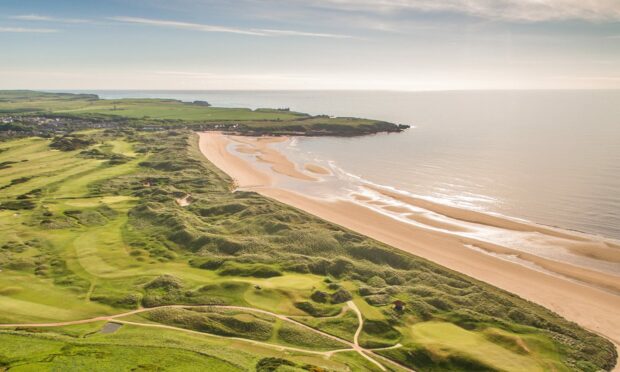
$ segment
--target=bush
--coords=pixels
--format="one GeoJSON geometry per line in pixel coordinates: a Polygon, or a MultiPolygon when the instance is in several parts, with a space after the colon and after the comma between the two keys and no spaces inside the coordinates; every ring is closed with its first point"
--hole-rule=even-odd
{"type": "Polygon", "coordinates": [[[341,277],[344,274],[350,272],[354,268],[354,264],[350,260],[342,258],[338,258],[332,262],[329,266],[327,270],[328,274],[329,274],[337,278],[341,277]]]}
{"type": "Polygon", "coordinates": [[[9,210],[30,210],[34,209],[36,205],[35,202],[25,199],[27,200],[21,200],[7,201],[0,203],[0,210],[4,209],[9,210]]]}
{"type": "Polygon", "coordinates": [[[183,284],[181,280],[171,275],[166,274],[158,277],[154,279],[150,282],[143,287],[150,290],[155,289],[160,289],[171,290],[178,289],[182,288],[183,284]]]}
{"type": "Polygon", "coordinates": [[[221,259],[208,259],[197,266],[202,269],[212,270],[216,270],[220,268],[226,261],[227,260],[221,259]]]}
{"type": "Polygon", "coordinates": [[[55,137],[50,144],[50,147],[63,151],[72,151],[83,148],[87,147],[95,143],[92,139],[79,137],[75,136],[65,136],[61,137],[55,137]]]}
{"type": "Polygon", "coordinates": [[[264,264],[244,264],[228,261],[221,265],[219,273],[220,275],[231,276],[239,276],[248,277],[267,278],[272,277],[281,276],[282,274],[278,269],[272,266],[264,264]]]}
{"type": "Polygon", "coordinates": [[[352,300],[352,296],[348,291],[344,289],[340,289],[331,295],[331,301],[336,304],[341,303],[352,300]]]}
{"type": "Polygon", "coordinates": [[[293,305],[299,309],[305,312],[314,317],[324,317],[335,316],[341,311],[339,307],[333,306],[324,306],[314,304],[306,301],[307,302],[297,302],[293,305]]]}
{"type": "Polygon", "coordinates": [[[259,360],[256,365],[256,372],[275,372],[279,367],[284,366],[295,366],[295,363],[285,359],[272,357],[267,357],[269,358],[264,358],[259,360]]]}
{"type": "Polygon", "coordinates": [[[372,276],[366,283],[369,285],[376,288],[379,288],[387,286],[387,285],[386,281],[382,278],[378,276],[372,276]]]}
{"type": "Polygon", "coordinates": [[[142,300],[142,294],[138,293],[130,293],[126,294],[95,294],[91,295],[90,300],[116,307],[132,309],[138,308],[142,300]]]}
{"type": "Polygon", "coordinates": [[[398,331],[391,326],[388,322],[380,320],[375,320],[369,319],[365,321],[363,327],[363,332],[369,335],[380,338],[380,339],[395,340],[399,339],[401,335],[398,331]]]}
{"type": "Polygon", "coordinates": [[[389,303],[391,299],[389,295],[385,294],[378,294],[376,295],[372,295],[365,297],[366,302],[374,306],[381,306],[385,305],[389,303]]]}
{"type": "Polygon", "coordinates": [[[316,291],[312,293],[311,298],[314,301],[318,303],[326,303],[328,299],[328,294],[324,292],[320,291],[316,291]]]}
{"type": "Polygon", "coordinates": [[[431,305],[440,310],[447,311],[452,309],[452,305],[447,301],[441,298],[433,298],[426,300],[426,302],[431,305]]]}

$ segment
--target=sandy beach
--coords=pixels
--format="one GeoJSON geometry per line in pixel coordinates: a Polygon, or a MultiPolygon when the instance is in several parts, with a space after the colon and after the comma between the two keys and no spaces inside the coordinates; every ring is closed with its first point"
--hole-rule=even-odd
{"type": "Polygon", "coordinates": [[[355,195],[353,200],[322,200],[279,187],[274,176],[279,175],[310,183],[330,172],[315,164],[302,164],[298,166],[269,145],[287,139],[266,137],[260,138],[230,136],[214,132],[200,133],[200,151],[215,165],[234,179],[237,188],[254,191],[370,237],[518,295],[546,307],[571,320],[620,344],[620,277],[613,271],[620,259],[620,248],[615,242],[583,234],[448,206],[406,196],[389,190],[375,189],[370,191],[398,201],[405,207],[376,202],[365,195],[355,195]],[[571,264],[565,260],[533,254],[540,247],[546,247],[560,257],[566,252],[574,256],[601,262],[601,270],[571,264]],[[254,156],[254,163],[227,151],[230,144],[237,152],[254,156]],[[532,246],[532,252],[514,249],[513,245],[525,242],[532,246]],[[399,221],[388,214],[392,212],[401,213],[405,218],[399,221]],[[480,239],[481,230],[492,240],[480,239]],[[415,212],[420,208],[431,213],[415,212]],[[259,162],[267,167],[256,167],[259,162]]]}

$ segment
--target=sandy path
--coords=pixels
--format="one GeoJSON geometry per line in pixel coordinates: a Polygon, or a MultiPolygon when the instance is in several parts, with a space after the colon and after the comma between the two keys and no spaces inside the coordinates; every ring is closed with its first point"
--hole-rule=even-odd
{"type": "MultiPolygon", "coordinates": [[[[285,350],[322,355],[329,357],[337,352],[355,351],[384,371],[385,367],[367,355],[366,353],[372,354],[408,371],[412,370],[382,356],[374,354],[372,350],[384,350],[401,346],[397,345],[388,348],[370,349],[366,349],[358,345],[358,338],[363,326],[363,319],[361,313],[352,300],[346,303],[358,316],[359,325],[354,337],[354,344],[348,341],[304,324],[288,316],[260,309],[240,306],[218,305],[166,305],[149,308],[142,308],[118,314],[71,321],[42,323],[22,323],[0,324],[0,328],[12,328],[16,327],[25,328],[34,328],[39,327],[43,328],[75,325],[106,321],[136,326],[167,329],[189,333],[209,336],[219,338],[243,341],[280,350],[285,350]],[[275,344],[243,338],[225,336],[203,332],[162,324],[144,323],[128,321],[120,319],[124,317],[166,308],[178,308],[182,309],[201,308],[212,308],[253,312],[271,316],[284,321],[292,323],[300,327],[346,345],[350,347],[346,348],[324,351],[319,351],[299,348],[275,344]]],[[[346,311],[344,309],[340,315],[346,311]]]]}
{"type": "MultiPolygon", "coordinates": [[[[272,176],[256,169],[253,165],[227,152],[226,147],[229,141],[226,136],[216,133],[200,133],[200,148],[204,155],[220,169],[232,177],[240,188],[252,190],[320,217],[390,245],[491,284],[546,307],[579,324],[612,340],[616,345],[620,343],[620,296],[616,294],[511,262],[468,248],[471,241],[458,236],[440,233],[402,222],[352,202],[344,201],[332,202],[310,198],[293,192],[273,187],[272,176]]],[[[495,226],[501,222],[494,218],[470,214],[458,217],[481,223],[487,222],[495,226]],[[491,220],[480,220],[484,217],[491,220]]],[[[541,262],[551,266],[556,264],[556,269],[578,277],[581,273],[572,266],[554,262],[541,262]]],[[[512,220],[510,227],[517,229],[532,229],[512,220]]],[[[618,284],[613,277],[600,282],[601,286],[618,284]]],[[[467,213],[461,210],[450,210],[445,213],[467,213]]],[[[600,280],[598,273],[589,280],[600,280]]]]}
{"type": "Polygon", "coordinates": [[[348,301],[347,304],[356,314],[358,319],[358,327],[354,335],[354,347],[357,352],[370,361],[379,367],[381,370],[386,371],[386,368],[381,364],[364,353],[362,348],[359,345],[359,336],[363,328],[364,321],[361,312],[353,301],[348,301]]]}

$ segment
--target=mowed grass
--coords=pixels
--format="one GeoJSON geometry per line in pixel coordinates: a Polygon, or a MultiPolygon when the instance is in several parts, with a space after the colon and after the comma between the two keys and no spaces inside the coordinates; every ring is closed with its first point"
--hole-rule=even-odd
{"type": "Polygon", "coordinates": [[[51,280],[39,278],[22,272],[11,270],[3,270],[0,275],[0,323],[35,323],[53,321],[66,321],[84,319],[117,312],[116,310],[103,304],[88,301],[82,296],[74,291],[59,286],[55,286],[51,280]]]}
{"type": "Polygon", "coordinates": [[[477,360],[497,370],[510,371],[530,371],[567,370],[557,360],[557,353],[549,340],[545,340],[542,336],[535,336],[531,335],[523,336],[496,329],[490,329],[485,332],[469,331],[451,323],[434,321],[415,324],[411,328],[411,341],[425,348],[435,355],[460,355],[477,360]]]}
{"type": "Polygon", "coordinates": [[[172,347],[153,347],[137,345],[130,346],[99,343],[76,342],[53,339],[46,339],[30,336],[4,335],[0,333],[0,353],[3,363],[17,363],[11,370],[16,371],[53,371],[57,370],[72,371],[78,371],[83,370],[96,371],[141,370],[162,370],[195,371],[197,366],[208,366],[211,371],[243,371],[240,367],[222,360],[201,353],[172,347]]]}
{"type": "Polygon", "coordinates": [[[242,108],[232,108],[208,107],[169,100],[147,99],[124,99],[120,100],[100,100],[82,107],[63,110],[56,110],[57,113],[66,113],[81,114],[85,113],[111,115],[134,118],[170,119],[191,121],[202,120],[212,121],[219,120],[227,121],[232,120],[242,121],[251,120],[287,120],[300,118],[300,114],[275,110],[253,110],[242,108]]]}

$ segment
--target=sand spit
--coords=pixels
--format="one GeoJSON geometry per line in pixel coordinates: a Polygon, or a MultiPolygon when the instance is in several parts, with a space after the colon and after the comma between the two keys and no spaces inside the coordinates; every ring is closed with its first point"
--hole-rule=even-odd
{"type": "Polygon", "coordinates": [[[326,175],[330,174],[329,170],[326,169],[318,165],[309,163],[304,165],[304,169],[305,169],[310,172],[319,175],[326,175]]]}
{"type": "Polygon", "coordinates": [[[232,141],[242,144],[241,146],[237,146],[237,149],[241,148],[241,152],[248,154],[254,154],[258,161],[269,164],[274,172],[300,180],[307,181],[316,181],[317,179],[301,172],[297,169],[296,165],[280,152],[270,147],[268,144],[282,142],[288,139],[284,137],[258,137],[230,136],[232,141]]]}
{"type": "MultiPolygon", "coordinates": [[[[550,245],[560,241],[587,255],[602,257],[606,249],[616,249],[615,245],[585,235],[467,210],[436,204],[423,199],[419,200],[381,189],[380,192],[414,206],[428,210],[446,217],[434,226],[425,226],[434,221],[423,221],[414,224],[397,220],[384,213],[380,213],[358,201],[368,201],[368,197],[361,195],[357,201],[342,200],[329,201],[312,198],[298,193],[274,187],[274,176],[260,170],[253,164],[227,151],[228,143],[239,140],[219,133],[200,133],[200,148],[203,154],[220,169],[232,177],[239,188],[252,190],[393,246],[501,288],[544,306],[585,327],[599,333],[620,345],[620,281],[618,276],[583,268],[537,256],[501,245],[491,243],[450,231],[452,223],[460,230],[480,226],[503,230],[508,235],[514,233],[534,234],[548,240],[550,245]],[[500,258],[496,254],[512,255],[532,263],[538,269],[500,258]]],[[[246,138],[245,141],[265,144],[267,140],[246,138]]],[[[411,218],[415,219],[421,217],[412,212],[411,218]]],[[[611,261],[616,261],[612,250],[611,261]]],[[[282,156],[275,159],[282,160],[282,156]]]]}

